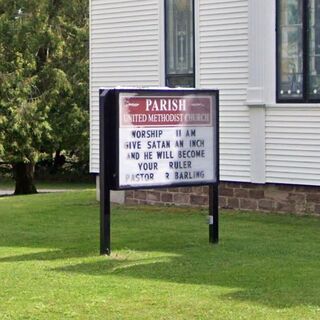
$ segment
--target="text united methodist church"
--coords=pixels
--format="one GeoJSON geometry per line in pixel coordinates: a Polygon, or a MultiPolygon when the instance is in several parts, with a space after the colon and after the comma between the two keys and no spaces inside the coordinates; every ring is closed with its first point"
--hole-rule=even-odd
{"type": "MultiPolygon", "coordinates": [[[[219,90],[220,100],[220,206],[226,208],[320,214],[320,8],[320,0],[124,0],[90,0],[90,108],[91,112],[90,169],[99,178],[99,88],[130,87],[146,88],[151,87],[175,87],[219,90]]],[[[207,187],[187,187],[185,188],[119,191],[112,194],[115,200],[129,203],[146,204],[208,205],[207,187]]],[[[164,111],[185,108],[184,101],[150,100],[147,105],[150,111],[164,111]]],[[[184,148],[183,152],[191,152],[193,148],[184,148]]],[[[183,164],[188,167],[188,157],[183,164]]]]}

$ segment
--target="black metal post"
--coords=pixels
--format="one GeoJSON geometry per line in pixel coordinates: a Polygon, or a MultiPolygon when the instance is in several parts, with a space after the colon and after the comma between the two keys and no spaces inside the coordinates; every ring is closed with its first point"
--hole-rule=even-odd
{"type": "Polygon", "coordinates": [[[100,182],[100,202],[101,200],[100,209],[100,254],[103,255],[110,255],[111,251],[110,238],[110,219],[111,215],[110,196],[110,191],[109,189],[104,187],[103,184],[106,185],[105,182],[100,182]]]}
{"type": "Polygon", "coordinates": [[[209,186],[209,242],[212,243],[217,244],[219,241],[219,206],[218,187],[218,183],[209,186]]]}
{"type": "Polygon", "coordinates": [[[100,177],[100,255],[110,255],[111,251],[110,238],[110,230],[111,232],[110,223],[111,212],[110,197],[110,188],[108,176],[109,165],[107,156],[109,143],[108,138],[107,126],[108,126],[106,114],[106,104],[107,94],[108,90],[100,90],[100,171],[99,169],[100,177]]]}

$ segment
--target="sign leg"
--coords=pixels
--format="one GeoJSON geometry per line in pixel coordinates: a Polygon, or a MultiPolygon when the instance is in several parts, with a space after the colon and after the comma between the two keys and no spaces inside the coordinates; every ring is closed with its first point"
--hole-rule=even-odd
{"type": "Polygon", "coordinates": [[[107,187],[106,190],[100,189],[101,194],[100,199],[101,202],[100,206],[100,254],[103,255],[110,255],[111,251],[110,240],[110,218],[111,214],[110,197],[110,191],[107,187]]]}
{"type": "Polygon", "coordinates": [[[209,188],[209,242],[212,243],[217,244],[219,241],[219,205],[218,188],[218,184],[214,184],[216,185],[210,185],[209,188]]]}
{"type": "Polygon", "coordinates": [[[110,195],[110,185],[108,179],[108,174],[110,171],[110,161],[108,161],[108,154],[110,154],[110,138],[108,134],[109,122],[108,123],[109,118],[107,116],[107,98],[108,90],[100,90],[100,255],[110,255],[111,251],[110,242],[110,218],[111,214],[110,195]]]}

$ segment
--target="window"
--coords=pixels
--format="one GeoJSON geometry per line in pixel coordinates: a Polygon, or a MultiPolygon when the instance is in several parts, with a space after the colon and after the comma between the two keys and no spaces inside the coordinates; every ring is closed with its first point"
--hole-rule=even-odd
{"type": "Polygon", "coordinates": [[[165,15],[166,21],[165,25],[166,65],[166,85],[169,87],[195,87],[194,64],[194,0],[165,0],[165,15]]]}
{"type": "Polygon", "coordinates": [[[320,102],[320,0],[277,0],[277,100],[280,102],[320,102]]]}

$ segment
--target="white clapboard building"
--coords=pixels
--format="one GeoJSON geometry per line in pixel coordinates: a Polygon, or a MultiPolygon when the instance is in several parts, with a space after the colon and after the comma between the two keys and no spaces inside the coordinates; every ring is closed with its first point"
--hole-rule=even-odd
{"type": "MultiPolygon", "coordinates": [[[[220,158],[221,206],[231,208],[307,212],[320,213],[320,150],[320,1],[315,0],[133,0],[90,0],[90,103],[91,109],[90,170],[99,176],[99,88],[120,86],[145,87],[179,87],[214,88],[220,90],[220,158]]],[[[170,196],[164,192],[136,195],[132,192],[126,198],[128,202],[141,203],[174,202],[184,204],[191,202],[206,204],[204,190],[198,192],[189,188],[187,196],[181,189],[170,196]]]]}

